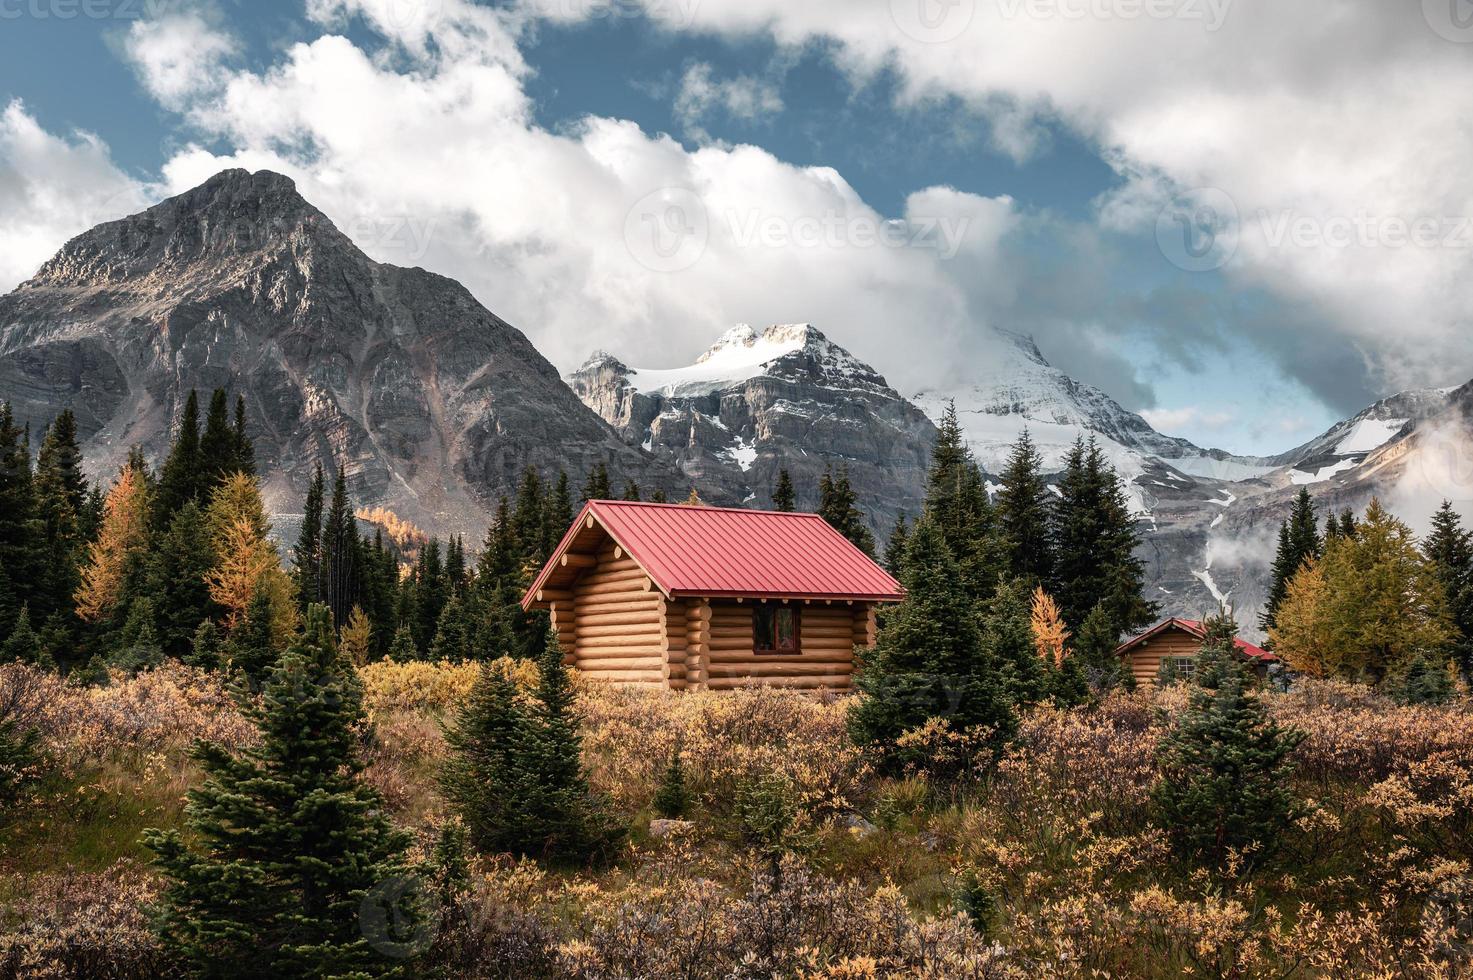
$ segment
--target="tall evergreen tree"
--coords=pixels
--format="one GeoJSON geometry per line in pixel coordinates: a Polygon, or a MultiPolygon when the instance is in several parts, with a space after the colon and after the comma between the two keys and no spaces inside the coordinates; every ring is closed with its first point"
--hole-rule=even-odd
{"type": "Polygon", "coordinates": [[[431,539],[421,550],[415,573],[415,592],[416,621],[412,626],[418,648],[423,651],[428,652],[435,636],[440,616],[448,599],[448,590],[444,576],[441,547],[438,539],[431,539]]]}
{"type": "Polygon", "coordinates": [[[560,541],[571,525],[575,515],[568,476],[565,471],[560,471],[547,505],[547,521],[550,528],[550,537],[553,542],[560,541]]]}
{"type": "Polygon", "coordinates": [[[1432,520],[1431,530],[1423,546],[1423,553],[1434,569],[1442,585],[1455,634],[1452,642],[1454,658],[1464,678],[1473,685],[1473,536],[1462,526],[1461,517],[1448,501],[1444,501],[1432,520]]]}
{"type": "Polygon", "coordinates": [[[898,517],[896,524],[886,545],[884,557],[884,566],[887,572],[898,580],[903,571],[906,547],[909,534],[906,516],[903,511],[898,517]]]}
{"type": "Polygon", "coordinates": [[[1020,578],[1003,581],[987,604],[981,627],[982,646],[988,661],[996,665],[1001,689],[1014,706],[1022,707],[1039,703],[1047,697],[1050,687],[1049,667],[1039,656],[1031,616],[1031,588],[1020,578]]]}
{"type": "Polygon", "coordinates": [[[874,536],[865,523],[865,516],[856,505],[857,497],[851,485],[847,465],[842,465],[836,474],[830,466],[826,468],[820,484],[820,500],[819,515],[836,530],[867,555],[875,557],[875,545],[874,536]]]}
{"type": "MultiPolygon", "coordinates": [[[[51,667],[55,665],[45,650],[40,637],[33,629],[27,607],[23,604],[11,628],[7,631],[5,640],[0,645],[0,664],[17,662],[39,667],[51,667]]],[[[0,767],[4,766],[4,760],[0,758],[0,767]]]]}
{"type": "MultiPolygon", "coordinates": [[[[260,733],[259,743],[239,751],[217,744],[201,744],[194,755],[206,773],[202,786],[190,792],[186,813],[187,838],[177,830],[148,832],[145,837],[168,884],[159,921],[161,941],[198,975],[210,977],[378,977],[402,975],[405,965],[378,952],[367,934],[362,913],[383,885],[408,876],[407,836],[390,825],[382,799],[362,782],[357,728],[364,718],[358,681],[335,653],[329,611],[318,605],[308,611],[306,628],[270,676],[259,703],[247,702],[244,712],[260,733]]],[[[420,910],[397,898],[381,917],[413,924],[420,910]]]]}
{"type": "Polygon", "coordinates": [[[1260,626],[1266,633],[1275,627],[1277,611],[1287,595],[1288,584],[1308,560],[1321,557],[1324,544],[1319,532],[1318,520],[1313,500],[1307,488],[1301,487],[1290,516],[1281,526],[1268,599],[1260,618],[1260,626]]]}
{"type": "Polygon", "coordinates": [[[972,601],[960,583],[960,569],[930,515],[917,522],[909,541],[903,579],[907,598],[888,612],[873,649],[865,654],[856,685],[861,696],[850,709],[848,724],[855,743],[875,749],[885,770],[897,773],[912,765],[930,767],[929,748],[911,749],[898,744],[901,737],[935,719],[946,721],[956,732],[978,734],[985,731],[988,744],[997,751],[1015,734],[1017,719],[1000,683],[1001,669],[984,644],[972,601]]]}
{"type": "Polygon", "coordinates": [[[305,500],[303,522],[294,551],[294,576],[297,586],[300,607],[305,612],[307,606],[324,600],[322,551],[325,492],[324,474],[320,462],[315,467],[314,475],[305,500]]]}
{"type": "Polygon", "coordinates": [[[1075,654],[1092,689],[1101,694],[1117,688],[1132,689],[1136,686],[1133,674],[1125,662],[1117,654],[1121,633],[1115,622],[1114,616],[1102,601],[1086,616],[1075,638],[1074,646],[1075,654]]]}
{"type": "Polygon", "coordinates": [[[353,606],[359,603],[359,553],[361,545],[355,516],[347,494],[345,471],[339,464],[329,505],[323,520],[321,557],[323,597],[336,625],[344,624],[353,606]]]}
{"type": "Polygon", "coordinates": [[[69,410],[64,410],[43,435],[37,455],[33,481],[35,512],[40,534],[39,554],[42,558],[37,585],[32,594],[30,610],[33,622],[69,621],[74,595],[80,583],[80,567],[84,549],[91,539],[86,533],[86,515],[89,511],[87,481],[82,470],[81,452],[77,442],[75,420],[69,410]]]}
{"type": "Polygon", "coordinates": [[[777,483],[772,493],[773,509],[780,512],[793,512],[796,507],[796,495],[789,471],[783,467],[779,472],[777,483]]]}
{"type": "Polygon", "coordinates": [[[235,470],[255,476],[255,456],[253,443],[246,431],[246,408],[243,396],[237,395],[235,410],[233,431],[235,455],[235,470]]]}
{"type": "Polygon", "coordinates": [[[0,637],[8,634],[20,611],[33,598],[44,563],[41,528],[37,518],[29,450],[24,440],[24,433],[15,423],[9,401],[0,405],[0,637]]]}
{"type": "Polygon", "coordinates": [[[937,443],[933,446],[927,480],[925,515],[936,526],[959,565],[966,590],[976,600],[983,601],[990,597],[1007,566],[1006,548],[997,525],[995,510],[989,498],[982,473],[966,443],[953,402],[950,402],[940,421],[937,443]]]}
{"type": "Polygon", "coordinates": [[[1050,532],[1051,514],[1050,493],[1042,471],[1043,460],[1025,428],[1012,449],[1002,476],[1003,488],[998,492],[997,507],[999,526],[1007,548],[1012,574],[1022,578],[1029,586],[1050,584],[1053,580],[1054,562],[1050,532]]]}
{"type": "Polygon", "coordinates": [[[150,594],[156,597],[160,644],[167,655],[184,659],[193,648],[195,635],[201,622],[224,614],[210,596],[206,576],[216,562],[202,510],[194,500],[188,500],[178,510],[152,548],[149,557],[150,594]]]}
{"type": "Polygon", "coordinates": [[[201,458],[199,424],[200,420],[197,393],[191,388],[181,415],[178,431],[160,472],[153,499],[153,529],[162,534],[168,527],[173,517],[186,502],[201,500],[201,458]]]}
{"type": "Polygon", "coordinates": [[[1056,599],[1066,622],[1078,630],[1087,616],[1102,603],[1115,618],[1118,632],[1131,632],[1154,621],[1158,607],[1144,598],[1145,567],[1135,553],[1140,541],[1136,523],[1119,477],[1092,436],[1087,443],[1079,439],[1066,456],[1064,472],[1057,483],[1058,497],[1052,509],[1053,562],[1056,599]]]}
{"type": "Polygon", "coordinates": [[[585,502],[589,500],[610,500],[612,495],[608,471],[604,462],[600,461],[591,469],[583,488],[582,497],[585,502]]]}
{"type": "Polygon", "coordinates": [[[214,389],[200,440],[200,470],[199,477],[203,491],[208,492],[228,475],[239,471],[239,451],[236,437],[230,423],[227,395],[225,389],[214,389]]]}
{"type": "Polygon", "coordinates": [[[528,466],[524,471],[518,487],[512,511],[512,525],[520,548],[528,566],[539,567],[546,561],[555,543],[546,517],[546,495],[543,480],[535,468],[528,466]]]}

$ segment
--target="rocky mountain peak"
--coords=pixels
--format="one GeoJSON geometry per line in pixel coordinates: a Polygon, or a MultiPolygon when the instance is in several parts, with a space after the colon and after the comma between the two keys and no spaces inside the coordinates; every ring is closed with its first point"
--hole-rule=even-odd
{"type": "Polygon", "coordinates": [[[199,264],[239,263],[245,257],[274,256],[286,252],[317,255],[338,252],[359,260],[366,259],[329,219],[302,197],[291,179],[277,172],[234,169],[221,172],[202,184],[139,213],[98,226],[69,241],[26,286],[84,286],[123,281],[162,272],[172,276],[199,264]]]}

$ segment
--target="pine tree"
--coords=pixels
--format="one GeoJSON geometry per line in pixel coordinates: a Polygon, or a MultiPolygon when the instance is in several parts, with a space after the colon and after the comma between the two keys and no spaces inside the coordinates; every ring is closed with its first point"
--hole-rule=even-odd
{"type": "Polygon", "coordinates": [[[322,467],[320,462],[315,469],[304,506],[303,524],[294,551],[295,570],[294,575],[298,590],[300,607],[304,612],[307,606],[323,600],[322,570],[323,520],[325,485],[322,467]]]}
{"type": "Polygon", "coordinates": [[[452,593],[443,607],[429,651],[429,660],[440,662],[462,662],[473,659],[472,652],[475,639],[475,630],[466,608],[466,601],[460,594],[452,593]]]}
{"type": "Polygon", "coordinates": [[[279,554],[271,538],[258,483],[253,476],[237,472],[227,476],[212,491],[205,518],[216,562],[206,577],[211,597],[224,611],[224,624],[231,632],[237,627],[258,594],[263,595],[269,607],[272,633],[277,644],[283,647],[299,620],[294,582],[281,566],[279,554]]]}
{"type": "Polygon", "coordinates": [[[997,509],[999,526],[1008,550],[1009,562],[1013,574],[1022,578],[1029,586],[1053,582],[1054,560],[1049,530],[1051,522],[1050,494],[1042,472],[1043,460],[1025,427],[1014,445],[1002,476],[1003,488],[998,492],[997,509]]]}
{"type": "Polygon", "coordinates": [[[226,476],[239,472],[239,452],[236,436],[230,425],[227,396],[225,389],[214,389],[199,446],[200,460],[199,480],[202,492],[211,492],[226,476]]]}
{"type": "Polygon", "coordinates": [[[250,690],[258,690],[276,666],[280,655],[277,638],[273,628],[274,612],[271,599],[263,590],[253,596],[239,625],[232,631],[224,648],[224,657],[231,669],[243,675],[250,690]]]}
{"type": "Polygon", "coordinates": [[[451,749],[441,773],[442,790],[464,821],[472,844],[484,851],[553,857],[590,859],[607,856],[622,835],[590,793],[581,761],[581,743],[571,690],[556,637],[548,633],[539,662],[539,683],[534,704],[523,706],[510,679],[496,665],[484,665],[479,680],[445,737],[451,749]]]}
{"type": "Polygon", "coordinates": [[[660,817],[671,820],[685,818],[691,804],[691,797],[686,782],[680,749],[676,748],[671,754],[652,802],[653,808],[660,817]]]}
{"type": "Polygon", "coordinates": [[[28,607],[23,605],[4,643],[0,647],[0,663],[23,663],[33,666],[50,668],[55,666],[45,649],[39,636],[32,627],[28,607]]]}
{"type": "Polygon", "coordinates": [[[339,464],[328,509],[323,521],[321,557],[324,604],[328,606],[335,624],[345,623],[352,608],[359,601],[359,553],[361,546],[356,519],[347,495],[345,471],[339,464]]]}
{"type": "Polygon", "coordinates": [[[1099,694],[1119,688],[1130,690],[1135,687],[1134,675],[1117,652],[1121,632],[1105,604],[1101,602],[1086,616],[1075,640],[1075,655],[1091,688],[1099,694]]]}
{"type": "Polygon", "coordinates": [[[1415,655],[1412,659],[1388,684],[1392,694],[1401,703],[1411,705],[1442,705],[1452,700],[1456,694],[1456,689],[1446,664],[1439,658],[1422,652],[1415,655]]]}
{"type": "Polygon", "coordinates": [[[195,390],[190,390],[182,413],[177,434],[161,469],[152,502],[153,509],[152,528],[161,535],[168,527],[173,517],[186,502],[199,500],[202,496],[200,484],[201,464],[198,399],[195,390]]]}
{"type": "Polygon", "coordinates": [[[905,560],[905,552],[909,533],[907,525],[906,515],[902,512],[898,517],[896,524],[886,545],[883,563],[887,572],[898,580],[902,572],[905,560]]]}
{"type": "Polygon", "coordinates": [[[875,749],[884,770],[897,773],[912,765],[929,766],[928,751],[898,745],[901,737],[935,719],[945,720],[955,732],[985,735],[988,745],[996,752],[1015,734],[1017,719],[1000,684],[1000,666],[984,644],[971,601],[960,583],[960,569],[930,515],[918,521],[910,537],[903,579],[907,598],[888,612],[873,649],[865,654],[855,685],[861,696],[850,709],[848,723],[855,743],[875,749]]]}
{"type": "Polygon", "coordinates": [[[15,423],[9,402],[0,403],[0,635],[8,634],[21,608],[29,603],[36,591],[44,562],[41,554],[42,532],[37,516],[29,451],[24,441],[24,433],[15,423]]]}
{"type": "Polygon", "coordinates": [[[1290,755],[1304,737],[1300,732],[1283,729],[1270,719],[1265,708],[1248,688],[1240,671],[1223,673],[1216,688],[1194,686],[1187,709],[1158,749],[1162,777],[1152,795],[1162,825],[1185,852],[1206,854],[1220,860],[1228,849],[1257,844],[1270,847],[1299,811],[1289,783],[1295,767],[1290,755]]]}
{"type": "MultiPolygon", "coordinates": [[[[403,964],[379,954],[364,931],[362,911],[384,885],[408,877],[407,836],[390,825],[382,799],[362,782],[357,729],[364,717],[358,680],[335,653],[329,611],[316,605],[308,611],[306,628],[271,674],[258,703],[246,703],[245,712],[260,734],[259,743],[238,752],[219,744],[202,744],[193,754],[206,773],[202,786],[190,792],[186,812],[187,837],[177,830],[148,832],[144,838],[156,854],[156,865],[169,882],[157,925],[163,945],[201,975],[255,977],[402,976],[403,964]]],[[[411,928],[420,913],[411,902],[397,900],[383,915],[404,916],[411,928]]]]}
{"type": "Polygon", "coordinates": [[[608,472],[605,463],[599,461],[591,470],[585,483],[582,493],[582,498],[585,502],[589,500],[606,500],[612,497],[608,472]]]}
{"type": "Polygon", "coordinates": [[[998,667],[1001,688],[1013,705],[1021,707],[1042,702],[1049,693],[1051,665],[1046,665],[1039,656],[1033,628],[1031,592],[1022,578],[1003,581],[987,605],[981,631],[982,645],[987,659],[998,667]]]}
{"type": "MultiPolygon", "coordinates": [[[[561,471],[548,502],[547,511],[547,519],[550,529],[551,541],[559,541],[571,525],[575,516],[568,477],[565,471],[561,471]]],[[[663,500],[663,492],[655,491],[659,498],[663,500]]]]}
{"type": "Polygon", "coordinates": [[[668,498],[664,488],[658,488],[651,493],[650,501],[654,503],[668,503],[668,498]]]}
{"type": "Polygon", "coordinates": [[[1290,516],[1281,526],[1268,599],[1260,618],[1260,626],[1266,633],[1274,628],[1277,611],[1287,595],[1288,583],[1308,560],[1320,558],[1324,543],[1319,533],[1318,522],[1312,498],[1307,488],[1301,487],[1290,516]]]}
{"type": "Polygon", "coordinates": [[[108,659],[109,664],[129,673],[134,673],[159,666],[163,662],[164,652],[158,638],[156,606],[149,597],[144,596],[135,599],[130,603],[127,619],[117,635],[108,659]]]}
{"type": "Polygon", "coordinates": [[[995,510],[991,504],[982,474],[967,445],[952,401],[943,414],[928,473],[925,516],[934,523],[958,563],[967,593],[979,602],[990,598],[1007,566],[1007,549],[997,526],[995,510]]]}
{"type": "Polygon", "coordinates": [[[772,493],[773,509],[779,512],[793,512],[796,507],[796,499],[795,490],[789,472],[786,468],[782,468],[779,472],[777,484],[772,493]]]}
{"type": "Polygon", "coordinates": [[[1453,642],[1453,657],[1466,680],[1473,684],[1473,536],[1462,527],[1460,514],[1446,500],[1433,518],[1431,531],[1423,546],[1423,554],[1432,565],[1442,585],[1455,634],[1453,642]]]}
{"type": "Polygon", "coordinates": [[[202,670],[213,671],[220,670],[225,664],[223,639],[219,630],[213,621],[205,620],[198,625],[193,638],[191,650],[184,660],[188,665],[202,670]]]}
{"type": "Polygon", "coordinates": [[[151,593],[158,601],[159,641],[167,655],[183,659],[193,648],[195,633],[201,622],[224,613],[211,598],[206,577],[216,562],[203,513],[195,500],[189,499],[178,509],[150,553],[148,577],[151,593]]]}
{"type": "Polygon", "coordinates": [[[638,502],[641,500],[641,492],[639,486],[631,479],[627,479],[622,497],[623,501],[638,502]]]}
{"type": "Polygon", "coordinates": [[[238,394],[235,405],[234,427],[232,432],[235,454],[235,471],[255,476],[255,462],[254,445],[246,431],[246,411],[244,398],[238,394]]]}
{"type": "Polygon", "coordinates": [[[466,581],[466,570],[463,541],[462,536],[456,535],[449,538],[445,561],[445,576],[448,589],[452,595],[458,594],[462,591],[466,581]]]}
{"type": "Polygon", "coordinates": [[[33,485],[36,518],[39,523],[40,541],[36,551],[41,559],[37,587],[31,591],[31,615],[35,622],[47,622],[58,616],[68,616],[73,606],[75,594],[81,583],[80,567],[90,536],[86,524],[89,496],[76,434],[75,418],[65,409],[45,432],[36,458],[33,485]]]}
{"type": "Polygon", "coordinates": [[[864,514],[856,507],[856,496],[850,483],[847,465],[842,465],[836,474],[830,466],[826,468],[820,484],[820,501],[819,514],[831,526],[867,555],[875,557],[875,544],[873,534],[866,525],[864,514]]]}
{"type": "Polygon", "coordinates": [[[394,634],[388,653],[388,659],[397,663],[406,663],[415,661],[419,659],[419,652],[414,642],[412,634],[407,626],[400,626],[394,634]]]}
{"type": "Polygon", "coordinates": [[[1346,539],[1354,539],[1358,536],[1360,525],[1351,509],[1347,508],[1341,512],[1340,521],[1339,537],[1346,539]]]}
{"type": "Polygon", "coordinates": [[[428,652],[438,628],[439,619],[449,598],[444,576],[439,539],[431,539],[421,550],[415,573],[415,596],[416,620],[412,627],[417,648],[428,652]]]}
{"type": "Polygon", "coordinates": [[[1154,621],[1158,607],[1144,599],[1145,568],[1135,554],[1140,542],[1136,521],[1117,473],[1092,437],[1088,442],[1078,440],[1065,458],[1065,469],[1057,484],[1058,497],[1052,509],[1052,549],[1057,598],[1065,621],[1076,628],[1097,605],[1106,603],[1124,632],[1134,631],[1154,621]]]}
{"type": "Polygon", "coordinates": [[[550,555],[554,542],[551,538],[546,513],[544,484],[535,468],[529,466],[524,471],[516,493],[511,518],[513,530],[525,563],[530,568],[540,568],[550,555]]]}

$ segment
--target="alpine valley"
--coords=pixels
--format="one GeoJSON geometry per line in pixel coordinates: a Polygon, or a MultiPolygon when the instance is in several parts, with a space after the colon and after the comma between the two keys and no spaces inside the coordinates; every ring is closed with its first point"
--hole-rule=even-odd
{"type": "Polygon", "coordinates": [[[966,388],[903,393],[812,325],[736,326],[687,367],[633,367],[615,352],[596,352],[565,380],[520,331],[492,313],[453,279],[373,262],[279,174],[234,170],[139,214],[99,226],[67,243],[34,277],[0,300],[0,397],[35,429],[68,407],[76,414],[90,471],[111,473],[135,444],[157,463],[190,390],[227,386],[245,396],[269,505],[282,515],[298,509],[316,463],[343,463],[357,504],[385,507],[428,530],[478,537],[499,496],[512,492],[523,467],[566,471],[575,484],[601,462],[618,488],[627,480],[678,499],[694,488],[710,503],[767,507],[780,469],[790,470],[801,507],[813,507],[824,468],[844,465],[877,535],[884,539],[900,514],[918,512],[937,417],[953,399],[973,450],[987,474],[998,474],[1010,446],[1026,428],[1053,470],[1076,439],[1095,437],[1121,475],[1140,521],[1150,594],[1166,614],[1196,617],[1228,601],[1250,635],[1265,596],[1277,529],[1302,485],[1326,508],[1363,507],[1374,494],[1415,523],[1444,499],[1473,499],[1473,386],[1393,394],[1303,446],[1271,458],[1238,457],[1163,435],[1102,392],[1054,369],[1031,339],[998,330],[989,363],[973,365],[966,388]]]}

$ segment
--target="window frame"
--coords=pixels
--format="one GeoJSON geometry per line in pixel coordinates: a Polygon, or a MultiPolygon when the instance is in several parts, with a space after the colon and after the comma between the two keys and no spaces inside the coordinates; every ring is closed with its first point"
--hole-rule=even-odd
{"type": "Polygon", "coordinates": [[[1177,675],[1183,680],[1190,681],[1194,679],[1197,669],[1196,656],[1174,656],[1172,658],[1177,675]]]}
{"type": "Polygon", "coordinates": [[[753,649],[755,655],[772,656],[797,656],[802,654],[801,627],[801,610],[796,606],[758,602],[753,604],[752,611],[753,649]],[[784,612],[792,615],[792,645],[788,647],[778,647],[778,619],[784,612]],[[762,628],[764,615],[769,625],[767,631],[762,628]],[[771,645],[763,646],[764,640],[771,645]]]}

